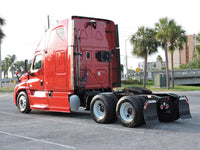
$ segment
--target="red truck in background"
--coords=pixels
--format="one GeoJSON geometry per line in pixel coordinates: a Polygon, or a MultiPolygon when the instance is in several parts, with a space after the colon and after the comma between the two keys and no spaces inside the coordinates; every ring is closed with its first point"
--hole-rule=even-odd
{"type": "MultiPolygon", "coordinates": [[[[104,19],[75,16],[70,17],[72,18],[61,21],[53,28],[46,32],[45,36],[40,42],[35,52],[30,71],[22,75],[14,91],[14,102],[21,113],[29,113],[32,109],[37,110],[50,111],[65,112],[69,113],[77,110],[80,106],[91,111],[92,118],[98,123],[108,123],[113,122],[118,118],[122,125],[129,127],[135,127],[143,124],[152,125],[160,121],[171,121],[179,119],[191,118],[187,96],[181,96],[171,93],[153,93],[150,90],[137,87],[126,88],[116,91],[112,89],[121,85],[120,53],[118,35],[118,28],[113,21],[104,19]]],[[[25,61],[25,67],[27,71],[27,61],[25,61]]]]}

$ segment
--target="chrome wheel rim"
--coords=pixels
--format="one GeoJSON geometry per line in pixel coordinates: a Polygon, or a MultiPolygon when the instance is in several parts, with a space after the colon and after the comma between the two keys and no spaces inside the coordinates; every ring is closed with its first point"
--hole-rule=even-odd
{"type": "Polygon", "coordinates": [[[120,109],[120,113],[121,119],[125,121],[126,122],[130,122],[135,118],[135,114],[133,106],[129,103],[128,102],[124,102],[123,104],[122,102],[120,109]]]}
{"type": "Polygon", "coordinates": [[[100,120],[104,118],[105,114],[105,106],[103,102],[99,100],[97,100],[94,104],[93,108],[93,112],[96,118],[100,119],[100,120]]]}
{"type": "Polygon", "coordinates": [[[20,111],[23,112],[26,108],[26,103],[27,105],[25,96],[22,95],[19,99],[19,103],[18,103],[20,111]]]}

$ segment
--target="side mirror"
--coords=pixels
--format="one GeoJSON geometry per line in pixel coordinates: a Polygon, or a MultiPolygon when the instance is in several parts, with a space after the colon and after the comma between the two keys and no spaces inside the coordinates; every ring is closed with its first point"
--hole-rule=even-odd
{"type": "Polygon", "coordinates": [[[28,60],[26,58],[25,63],[25,71],[28,72],[28,60]]]}
{"type": "Polygon", "coordinates": [[[17,71],[16,74],[16,76],[18,80],[19,83],[20,81],[20,79],[18,75],[19,75],[19,71],[17,71]]]}

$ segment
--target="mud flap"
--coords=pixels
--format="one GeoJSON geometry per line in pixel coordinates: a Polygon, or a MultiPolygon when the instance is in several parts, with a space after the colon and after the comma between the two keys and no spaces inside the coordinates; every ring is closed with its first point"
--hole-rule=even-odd
{"type": "Polygon", "coordinates": [[[157,101],[155,100],[146,100],[145,105],[144,103],[144,108],[143,113],[145,122],[147,126],[151,126],[155,124],[159,123],[159,121],[157,111],[157,101]]]}
{"type": "Polygon", "coordinates": [[[190,113],[189,104],[187,97],[183,96],[182,95],[179,99],[179,114],[181,119],[193,118],[192,117],[190,113]]]}

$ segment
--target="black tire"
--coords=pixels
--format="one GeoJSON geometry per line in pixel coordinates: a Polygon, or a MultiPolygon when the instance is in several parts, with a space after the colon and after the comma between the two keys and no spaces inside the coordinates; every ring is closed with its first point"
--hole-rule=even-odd
{"type": "Polygon", "coordinates": [[[140,114],[141,112],[141,119],[142,119],[140,123],[140,125],[141,125],[145,124],[144,115],[143,114],[144,104],[146,100],[147,99],[142,96],[134,96],[137,98],[135,99],[138,103],[140,111],[141,110],[140,114]]]}
{"type": "Polygon", "coordinates": [[[115,112],[117,101],[117,97],[112,94],[99,94],[95,96],[94,96],[90,104],[90,107],[91,115],[95,121],[95,122],[103,124],[110,123],[111,123],[117,120],[117,118],[115,112]]]}
{"type": "Polygon", "coordinates": [[[140,97],[132,96],[124,96],[118,101],[116,109],[116,113],[117,117],[122,125],[126,127],[130,127],[130,128],[139,126],[143,124],[144,123],[143,112],[143,107],[141,107],[145,104],[143,104],[143,100],[140,99],[140,97]]]}
{"type": "Polygon", "coordinates": [[[29,113],[31,111],[30,106],[29,100],[27,95],[26,92],[22,91],[21,91],[17,97],[17,104],[18,110],[22,113],[29,113]]]}

